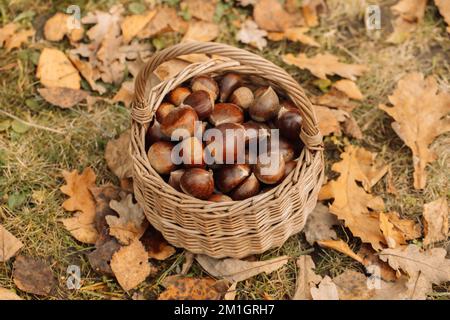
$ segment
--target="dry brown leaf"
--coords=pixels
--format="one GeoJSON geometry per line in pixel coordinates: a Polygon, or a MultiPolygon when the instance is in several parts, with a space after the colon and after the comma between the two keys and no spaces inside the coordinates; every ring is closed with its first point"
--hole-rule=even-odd
{"type": "Polygon", "coordinates": [[[0,262],[5,262],[7,261],[14,256],[15,256],[18,251],[23,247],[23,243],[13,235],[1,225],[0,226],[0,262]]]}
{"type": "Polygon", "coordinates": [[[390,267],[388,263],[381,261],[378,255],[371,246],[363,243],[360,249],[357,254],[361,257],[363,261],[362,263],[366,268],[367,273],[373,274],[381,278],[386,281],[397,281],[398,277],[395,271],[390,267]]]}
{"type": "Polygon", "coordinates": [[[349,117],[344,121],[343,126],[343,131],[347,136],[352,137],[356,139],[361,139],[363,138],[363,134],[355,118],[350,114],[349,113],[349,117]]]}
{"type": "Polygon", "coordinates": [[[188,251],[185,251],[185,261],[182,266],[180,274],[182,275],[186,275],[189,271],[194,261],[195,257],[196,256],[192,253],[188,251]]]}
{"type": "Polygon", "coordinates": [[[398,17],[393,23],[393,25],[394,31],[390,34],[386,40],[386,42],[394,44],[399,44],[404,42],[408,39],[409,39],[413,31],[417,28],[417,24],[415,22],[411,22],[407,21],[401,17],[398,17]]]}
{"type": "MultiPolygon", "coordinates": [[[[26,29],[16,32],[15,32],[9,37],[5,40],[5,44],[6,52],[8,52],[12,50],[13,49],[19,48],[25,43],[29,40],[27,39],[35,35],[35,30],[33,29],[26,29]]],[[[10,30],[5,30],[8,31],[10,30]]]]}
{"type": "Polygon", "coordinates": [[[108,141],[105,150],[105,159],[109,168],[119,179],[132,177],[133,171],[132,164],[132,160],[128,150],[130,141],[130,130],[126,130],[116,139],[108,141]]]}
{"type": "Polygon", "coordinates": [[[123,102],[123,103],[126,107],[130,106],[133,100],[134,96],[134,81],[126,81],[122,83],[121,87],[117,93],[115,95],[112,100],[114,102],[123,102]]]}
{"type": "Polygon", "coordinates": [[[89,63],[80,59],[74,55],[69,55],[69,58],[72,63],[79,72],[88,83],[91,88],[91,89],[96,91],[100,94],[104,94],[107,90],[102,86],[96,83],[96,80],[100,78],[100,74],[99,74],[98,70],[94,69],[89,63]]]}
{"type": "Polygon", "coordinates": [[[168,32],[175,32],[184,33],[187,28],[187,22],[183,20],[179,15],[178,17],[177,11],[173,8],[164,6],[157,9],[157,13],[150,22],[146,25],[144,29],[138,33],[138,38],[144,39],[160,34],[168,32]]]}
{"type": "Polygon", "coordinates": [[[212,22],[214,17],[215,11],[216,10],[217,0],[211,0],[207,1],[201,0],[183,0],[181,4],[182,8],[185,7],[191,16],[198,19],[209,22],[212,22]]]}
{"type": "Polygon", "coordinates": [[[241,42],[252,46],[260,50],[261,50],[267,46],[267,40],[264,38],[267,36],[267,32],[258,28],[258,26],[253,20],[247,20],[242,24],[241,28],[236,35],[236,39],[241,42]]]}
{"type": "Polygon", "coordinates": [[[311,288],[311,295],[313,299],[314,300],[339,300],[339,297],[337,288],[330,277],[329,276],[325,276],[318,285],[319,286],[311,288]]]}
{"type": "Polygon", "coordinates": [[[294,26],[298,20],[296,16],[289,14],[283,7],[279,1],[275,0],[260,0],[254,5],[253,16],[256,23],[261,29],[268,31],[281,32],[290,27],[294,26]]]}
{"type": "Polygon", "coordinates": [[[118,251],[121,247],[121,246],[116,239],[112,239],[97,245],[96,249],[87,255],[90,264],[93,270],[100,274],[105,275],[113,275],[113,273],[110,265],[112,257],[113,257],[114,253],[118,251]]]}
{"type": "Polygon", "coordinates": [[[121,23],[121,27],[123,38],[123,43],[128,43],[151,21],[158,11],[153,10],[146,13],[142,14],[133,15],[125,17],[121,23]]]}
{"type": "Polygon", "coordinates": [[[424,221],[424,245],[427,246],[436,242],[442,241],[447,239],[449,226],[448,219],[449,219],[448,212],[448,206],[447,199],[444,197],[436,200],[425,204],[424,207],[423,217],[424,221]]]}
{"type": "Polygon", "coordinates": [[[296,263],[299,270],[297,277],[296,285],[296,289],[292,300],[312,300],[311,289],[316,287],[320,283],[322,279],[320,275],[315,274],[314,269],[315,269],[315,265],[310,255],[302,255],[297,259],[296,263]]]}
{"type": "Polygon", "coordinates": [[[333,87],[346,94],[349,98],[357,100],[363,100],[363,96],[361,92],[355,82],[354,82],[350,80],[345,79],[337,81],[333,85],[333,87]]]}
{"type": "Polygon", "coordinates": [[[379,108],[383,110],[396,120],[391,124],[397,135],[404,141],[407,146],[411,148],[413,154],[414,172],[414,187],[417,189],[423,189],[426,184],[426,174],[425,169],[428,164],[436,159],[436,155],[429,149],[429,145],[433,142],[436,137],[446,132],[450,131],[450,119],[445,117],[450,111],[450,92],[439,91],[438,85],[436,80],[432,75],[425,79],[423,74],[419,73],[410,73],[403,77],[398,83],[393,95],[389,96],[389,100],[393,107],[389,107],[385,105],[380,105],[379,108]]]}
{"type": "Polygon", "coordinates": [[[341,123],[344,123],[349,116],[349,115],[346,111],[337,109],[333,109],[323,106],[315,106],[315,109],[318,121],[319,130],[323,136],[327,136],[333,133],[340,135],[341,133],[341,123]]]}
{"type": "Polygon", "coordinates": [[[57,12],[57,13],[47,20],[44,26],[44,35],[47,40],[52,41],[61,41],[67,34],[67,36],[71,42],[78,42],[83,38],[84,34],[84,28],[75,28],[69,31],[68,24],[68,19],[72,19],[71,15],[65,14],[61,12],[57,12]]]}
{"type": "Polygon", "coordinates": [[[339,222],[335,215],[330,213],[328,207],[319,202],[314,209],[310,214],[307,219],[304,229],[305,237],[307,241],[312,246],[316,241],[321,240],[336,239],[337,235],[332,227],[339,224],[339,222]]]}
{"type": "Polygon", "coordinates": [[[129,245],[121,248],[113,254],[110,265],[115,276],[121,287],[126,291],[133,289],[146,279],[149,275],[157,271],[155,267],[148,262],[148,255],[144,247],[140,241],[136,239],[129,245]]]}
{"type": "Polygon", "coordinates": [[[52,271],[48,265],[42,261],[26,256],[20,255],[15,259],[13,273],[13,280],[15,284],[20,290],[37,295],[48,296],[53,290],[56,287],[57,283],[52,271]]]}
{"type": "Polygon", "coordinates": [[[235,282],[231,284],[223,298],[223,300],[235,300],[237,292],[236,288],[238,283],[236,282],[235,282]]]}
{"type": "Polygon", "coordinates": [[[344,93],[334,88],[333,87],[330,91],[323,95],[319,96],[312,96],[311,99],[314,104],[317,105],[343,110],[350,113],[358,106],[354,102],[350,100],[348,96],[344,93]]]}
{"type": "Polygon", "coordinates": [[[16,23],[9,23],[4,26],[5,27],[0,28],[0,49],[5,44],[7,40],[11,38],[16,32],[19,27],[20,26],[16,23]]]}
{"type": "Polygon", "coordinates": [[[232,282],[243,281],[263,272],[268,274],[277,270],[284,266],[288,262],[289,256],[283,256],[263,261],[252,261],[252,262],[230,258],[222,259],[215,259],[205,255],[197,255],[196,258],[197,261],[211,276],[223,278],[232,282]]]}
{"type": "Polygon", "coordinates": [[[165,278],[162,284],[166,287],[166,290],[159,295],[158,300],[218,300],[222,298],[227,291],[229,286],[221,281],[217,281],[211,278],[197,278],[183,277],[176,275],[165,278]]]}
{"type": "Polygon", "coordinates": [[[286,39],[294,42],[298,42],[314,47],[320,47],[320,44],[316,42],[313,38],[305,34],[305,33],[309,31],[309,28],[303,27],[294,27],[286,29],[284,32],[272,32],[268,34],[268,38],[273,41],[280,41],[286,39]]]}
{"type": "Polygon", "coordinates": [[[363,264],[363,259],[358,255],[349,247],[347,243],[340,239],[338,240],[325,240],[317,241],[318,244],[323,247],[335,250],[344,254],[363,264]]]}
{"type": "Polygon", "coordinates": [[[69,231],[74,238],[79,241],[83,243],[91,244],[95,244],[98,238],[98,234],[94,226],[93,222],[88,222],[85,216],[81,213],[77,213],[72,217],[68,218],[60,219],[67,231],[69,231]]]}
{"type": "Polygon", "coordinates": [[[56,87],[51,88],[39,88],[37,89],[39,93],[45,100],[53,105],[57,106],[64,109],[72,108],[79,103],[84,100],[89,96],[88,92],[82,90],[66,88],[56,87]]]}
{"type": "Polygon", "coordinates": [[[143,236],[140,239],[146,249],[148,253],[149,258],[152,258],[158,260],[165,260],[171,256],[176,252],[175,248],[170,245],[164,238],[160,232],[153,227],[154,226],[149,225],[143,236]]]}
{"type": "Polygon", "coordinates": [[[39,78],[42,85],[49,87],[61,87],[75,89],[80,89],[80,83],[81,79],[77,70],[73,66],[69,60],[63,52],[53,48],[44,48],[40,56],[36,73],[37,78],[39,78]]]}
{"type": "MultiPolygon", "coordinates": [[[[379,220],[377,215],[371,215],[369,209],[380,211],[384,209],[384,202],[380,197],[376,197],[368,193],[358,185],[358,181],[368,186],[372,185],[377,182],[367,176],[367,165],[366,160],[374,158],[370,152],[362,148],[349,145],[345,148],[345,152],[341,154],[341,161],[332,165],[332,170],[341,174],[338,178],[326,184],[321,190],[319,194],[319,200],[334,199],[330,207],[330,212],[336,215],[339,219],[344,220],[345,224],[352,232],[354,236],[360,237],[363,242],[371,243],[375,250],[380,250],[385,240],[379,228],[379,220]]],[[[374,174],[372,177],[380,176],[374,174]]]]}
{"type": "Polygon", "coordinates": [[[450,281],[450,259],[445,258],[447,253],[445,249],[441,248],[433,248],[425,251],[415,245],[409,244],[411,245],[396,248],[394,249],[385,249],[380,252],[380,259],[388,262],[391,267],[395,270],[401,269],[405,272],[412,278],[422,275],[430,282],[438,285],[444,282],[450,281]]]}
{"type": "Polygon", "coordinates": [[[416,22],[422,20],[423,16],[424,16],[426,4],[428,0],[400,0],[397,4],[391,7],[391,9],[395,14],[399,15],[404,19],[410,22],[416,22]]]}
{"type": "Polygon", "coordinates": [[[5,288],[0,287],[0,301],[5,300],[23,300],[17,294],[12,291],[5,288]]]}
{"type": "Polygon", "coordinates": [[[190,21],[187,31],[183,37],[182,41],[186,42],[191,41],[198,41],[207,42],[216,39],[219,34],[219,27],[216,23],[201,21],[190,21]]]}
{"type": "Polygon", "coordinates": [[[322,54],[318,54],[311,58],[308,58],[305,53],[300,53],[297,57],[292,54],[283,55],[282,58],[285,63],[299,67],[301,69],[307,69],[315,76],[322,79],[327,79],[327,75],[338,75],[347,79],[354,80],[368,70],[368,67],[364,65],[354,64],[348,64],[340,62],[338,57],[328,53],[322,54]]]}
{"type": "MultiPolygon", "coordinates": [[[[450,2],[447,0],[436,0],[434,1],[439,10],[440,13],[444,18],[447,24],[447,32],[449,32],[450,34],[450,2]]],[[[1,40],[0,42],[1,44],[1,40]]]]}
{"type": "Polygon", "coordinates": [[[187,66],[191,63],[178,59],[173,59],[163,63],[156,68],[152,73],[149,80],[146,88],[146,92],[161,82],[171,78],[180,72],[187,66]]]}
{"type": "Polygon", "coordinates": [[[393,224],[389,221],[389,217],[385,214],[381,212],[379,214],[380,228],[383,235],[386,241],[387,246],[390,248],[395,248],[400,246],[406,244],[406,240],[403,235],[402,232],[395,228],[393,224]]]}
{"type": "Polygon", "coordinates": [[[318,26],[319,24],[319,20],[318,15],[320,11],[324,11],[326,9],[326,5],[324,1],[325,0],[303,0],[302,3],[302,13],[305,20],[306,25],[310,27],[318,26]]]}
{"type": "Polygon", "coordinates": [[[110,215],[105,217],[110,229],[110,235],[114,236],[121,244],[128,245],[136,239],[139,239],[144,233],[148,225],[148,223],[145,217],[142,209],[138,204],[134,204],[132,195],[130,193],[126,198],[121,200],[122,201],[111,200],[109,206],[120,215],[118,217],[110,215]]]}
{"type": "Polygon", "coordinates": [[[84,24],[96,24],[87,31],[88,38],[97,45],[101,43],[108,34],[119,35],[120,31],[120,24],[124,10],[123,6],[120,4],[111,7],[108,12],[100,11],[88,12],[88,14],[82,18],[81,22],[84,24]]]}
{"type": "Polygon", "coordinates": [[[406,240],[412,240],[421,237],[421,230],[420,225],[416,223],[412,220],[406,219],[402,219],[397,212],[389,212],[385,214],[389,217],[389,220],[398,230],[402,232],[403,235],[406,240]]]}

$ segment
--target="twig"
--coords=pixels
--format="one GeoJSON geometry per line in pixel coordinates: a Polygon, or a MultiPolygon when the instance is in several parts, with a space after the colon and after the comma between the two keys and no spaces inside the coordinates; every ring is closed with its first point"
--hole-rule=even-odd
{"type": "Polygon", "coordinates": [[[15,120],[23,123],[31,127],[32,127],[43,130],[48,131],[59,134],[64,134],[64,132],[59,130],[43,126],[23,120],[14,115],[7,112],[1,109],[0,108],[0,113],[15,120]]]}

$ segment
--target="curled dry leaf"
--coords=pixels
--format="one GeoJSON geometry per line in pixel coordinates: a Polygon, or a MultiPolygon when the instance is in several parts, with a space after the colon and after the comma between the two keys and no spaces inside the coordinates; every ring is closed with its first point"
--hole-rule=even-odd
{"type": "Polygon", "coordinates": [[[110,265],[112,257],[113,257],[114,253],[118,251],[121,247],[117,240],[113,238],[102,243],[97,245],[96,249],[87,255],[90,264],[94,271],[100,274],[105,275],[113,275],[113,273],[110,265]]]}
{"type": "Polygon", "coordinates": [[[424,205],[423,220],[424,218],[424,245],[429,245],[441,241],[446,240],[448,236],[449,223],[448,222],[449,217],[448,214],[448,206],[447,199],[444,197],[436,200],[428,203],[424,205]]]}
{"type": "Polygon", "coordinates": [[[6,53],[16,48],[20,48],[22,44],[26,43],[30,37],[34,36],[36,30],[32,29],[25,29],[20,31],[16,31],[21,27],[15,23],[10,23],[1,28],[0,29],[0,49],[4,45],[6,49],[6,53]]]}
{"type": "Polygon", "coordinates": [[[0,301],[3,300],[23,300],[17,294],[12,291],[5,288],[0,287],[0,301]]]}
{"type": "Polygon", "coordinates": [[[66,35],[71,42],[78,42],[83,38],[84,34],[84,28],[74,28],[70,30],[69,27],[70,23],[73,18],[71,15],[65,14],[61,12],[57,12],[57,13],[47,20],[44,26],[44,35],[46,40],[53,41],[61,41],[66,35]]]}
{"type": "Polygon", "coordinates": [[[341,134],[341,123],[345,123],[346,119],[349,117],[349,113],[343,110],[336,109],[332,109],[327,107],[321,106],[315,106],[315,109],[318,120],[318,124],[320,132],[323,136],[327,136],[333,133],[337,134],[341,134]]]}
{"type": "Polygon", "coordinates": [[[81,79],[77,70],[73,66],[65,54],[57,49],[49,48],[44,48],[40,55],[36,75],[40,80],[41,84],[47,87],[61,87],[75,89],[80,89],[80,83],[81,79]]]}
{"type": "Polygon", "coordinates": [[[306,223],[304,229],[305,236],[307,241],[312,246],[316,241],[321,240],[336,239],[337,235],[332,226],[340,224],[335,215],[330,213],[328,207],[319,202],[316,206],[314,210],[309,215],[306,223]]]}
{"type": "Polygon", "coordinates": [[[268,31],[281,32],[290,27],[295,26],[300,19],[298,19],[298,15],[293,15],[288,13],[283,7],[279,1],[275,0],[259,0],[254,6],[253,17],[257,25],[262,29],[268,31]]]}
{"type": "Polygon", "coordinates": [[[116,139],[108,141],[105,150],[105,159],[107,163],[109,169],[120,179],[132,177],[132,164],[131,157],[128,150],[130,141],[130,129],[124,132],[116,139]]]}
{"type": "Polygon", "coordinates": [[[389,221],[389,217],[384,213],[380,212],[379,214],[380,228],[381,231],[386,241],[385,241],[388,247],[391,248],[395,248],[401,245],[402,245],[406,244],[406,240],[404,236],[400,230],[396,229],[394,225],[389,221]]]}
{"type": "Polygon", "coordinates": [[[303,255],[298,258],[296,262],[298,269],[298,273],[296,283],[296,289],[292,300],[312,300],[311,289],[316,287],[320,283],[322,279],[320,275],[315,274],[314,269],[315,269],[315,265],[310,255],[303,255]]]}
{"type": "Polygon", "coordinates": [[[353,252],[353,250],[349,247],[347,243],[340,239],[338,240],[325,240],[317,241],[318,244],[323,247],[335,250],[344,254],[363,264],[363,260],[360,256],[353,252]]]}
{"type": "Polygon", "coordinates": [[[39,93],[45,100],[53,105],[57,106],[64,109],[71,108],[87,98],[90,95],[85,91],[76,89],[56,87],[51,88],[38,88],[39,93]]]}
{"type": "Polygon", "coordinates": [[[121,248],[113,254],[110,265],[115,276],[121,287],[126,291],[128,291],[138,286],[142,282],[151,274],[158,270],[148,262],[148,255],[144,247],[140,241],[136,239],[129,245],[121,248]]]}
{"type": "Polygon", "coordinates": [[[445,117],[449,112],[450,100],[450,92],[439,91],[438,85],[436,80],[432,75],[425,79],[423,74],[419,73],[410,73],[403,77],[398,83],[393,95],[389,96],[389,101],[393,106],[380,105],[379,108],[383,110],[394,118],[395,122],[392,123],[392,127],[397,134],[412,151],[413,155],[414,171],[414,187],[417,189],[423,189],[426,184],[426,174],[425,169],[428,164],[436,159],[436,155],[429,149],[429,145],[433,142],[436,137],[446,132],[450,131],[450,120],[445,117]]]}
{"type": "Polygon", "coordinates": [[[7,261],[14,256],[15,256],[18,251],[23,247],[23,243],[19,240],[1,225],[0,226],[0,262],[5,262],[7,261]]]}
{"type": "Polygon", "coordinates": [[[319,43],[316,42],[312,37],[305,34],[305,33],[309,31],[309,28],[303,27],[292,27],[294,28],[289,28],[287,29],[283,32],[272,32],[268,34],[268,38],[273,41],[279,41],[285,39],[295,42],[299,42],[313,47],[320,47],[319,43]]]}
{"type": "Polygon", "coordinates": [[[319,286],[311,288],[311,295],[313,299],[314,300],[339,300],[339,296],[337,288],[330,277],[329,276],[325,276],[318,285],[319,286]]]}
{"type": "Polygon", "coordinates": [[[45,296],[48,296],[53,290],[56,287],[57,283],[52,271],[48,265],[42,261],[26,256],[21,255],[16,258],[14,263],[13,276],[13,280],[15,284],[19,289],[28,293],[45,296]]]}
{"type": "Polygon", "coordinates": [[[187,31],[184,36],[182,41],[200,41],[207,42],[216,39],[219,34],[219,26],[211,22],[199,21],[190,21],[187,31]]]}
{"type": "Polygon", "coordinates": [[[123,102],[123,104],[127,107],[129,107],[134,97],[134,81],[126,81],[122,83],[121,87],[117,93],[115,95],[112,100],[114,102],[123,102]]]}
{"type": "Polygon", "coordinates": [[[133,15],[125,17],[121,23],[121,27],[123,38],[123,43],[129,43],[153,18],[157,13],[156,9],[143,14],[133,15]]]}
{"type": "Polygon", "coordinates": [[[389,265],[389,264],[381,260],[378,255],[371,246],[366,244],[362,244],[360,249],[357,254],[362,258],[362,263],[366,268],[366,272],[375,276],[381,277],[384,281],[396,281],[398,278],[396,273],[389,265]]]}
{"type": "Polygon", "coordinates": [[[319,96],[312,96],[311,99],[314,104],[327,107],[332,108],[343,110],[350,113],[358,106],[354,102],[350,100],[348,96],[344,93],[334,88],[333,87],[330,91],[323,95],[319,96]]]}
{"type": "Polygon", "coordinates": [[[196,256],[192,253],[188,251],[185,251],[185,261],[182,266],[180,274],[182,275],[186,275],[189,271],[194,261],[195,257],[196,256]]]}
{"type": "Polygon", "coordinates": [[[76,56],[71,54],[69,57],[70,60],[75,67],[80,73],[83,77],[88,83],[92,90],[96,90],[100,95],[106,92],[106,88],[96,83],[96,80],[100,78],[100,74],[99,74],[98,70],[93,68],[90,63],[87,62],[80,59],[76,56]]]}
{"type": "Polygon", "coordinates": [[[436,0],[434,1],[439,10],[440,13],[444,18],[447,24],[447,32],[449,32],[450,34],[450,2],[445,0],[436,0]]]}
{"type": "Polygon", "coordinates": [[[128,195],[126,198],[120,201],[112,200],[110,202],[110,208],[116,211],[119,215],[119,217],[109,215],[105,217],[110,229],[110,234],[116,238],[121,244],[126,245],[141,237],[144,233],[147,227],[148,223],[139,204],[133,204],[132,195],[128,195]]]}
{"type": "Polygon", "coordinates": [[[232,282],[243,281],[263,272],[268,274],[277,270],[284,266],[288,262],[289,258],[288,256],[283,256],[263,261],[255,261],[251,262],[247,261],[229,258],[223,259],[215,259],[205,255],[197,255],[196,258],[197,261],[211,276],[223,278],[232,282]]]}
{"type": "Polygon", "coordinates": [[[164,260],[172,256],[176,252],[175,248],[170,245],[164,238],[160,232],[153,227],[154,226],[149,225],[149,226],[143,235],[140,240],[142,242],[148,253],[149,258],[152,258],[158,260],[164,260]]]}
{"type": "Polygon", "coordinates": [[[323,54],[319,54],[309,59],[306,54],[300,53],[297,57],[292,54],[283,55],[282,59],[285,63],[299,67],[301,69],[307,69],[315,76],[322,79],[327,79],[327,75],[338,75],[347,79],[354,80],[368,70],[368,67],[364,65],[354,64],[348,64],[340,62],[338,57],[328,53],[323,54]]]}
{"type": "Polygon", "coordinates": [[[357,100],[363,100],[363,96],[361,92],[355,82],[354,82],[350,80],[345,79],[337,81],[333,85],[333,87],[346,94],[349,98],[357,100]]]}
{"type": "Polygon", "coordinates": [[[253,20],[248,20],[243,23],[241,28],[236,35],[236,39],[241,42],[252,46],[260,50],[267,46],[267,40],[264,38],[267,36],[267,32],[258,28],[257,24],[253,20]]]}
{"type": "Polygon", "coordinates": [[[183,277],[176,275],[174,276],[170,276],[164,279],[162,284],[167,289],[159,295],[158,300],[220,300],[225,294],[229,286],[226,282],[221,281],[217,281],[211,278],[197,278],[183,277]]]}

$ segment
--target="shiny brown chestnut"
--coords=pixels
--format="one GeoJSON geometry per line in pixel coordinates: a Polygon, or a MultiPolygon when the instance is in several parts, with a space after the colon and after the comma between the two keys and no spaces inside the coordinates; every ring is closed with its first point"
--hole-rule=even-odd
{"type": "Polygon", "coordinates": [[[172,161],[171,155],[173,147],[174,147],[172,143],[167,141],[158,141],[153,144],[150,148],[147,153],[148,159],[152,167],[160,174],[168,174],[172,171],[176,169],[176,165],[172,161]]]}
{"type": "Polygon", "coordinates": [[[285,163],[285,169],[284,174],[282,180],[283,180],[294,170],[297,165],[297,161],[293,160],[292,160],[285,163]]]}
{"type": "Polygon", "coordinates": [[[233,91],[242,85],[242,76],[236,73],[228,73],[221,79],[220,84],[220,101],[223,102],[227,101],[228,97],[230,96],[233,91]]]}
{"type": "Polygon", "coordinates": [[[246,164],[236,164],[234,165],[227,165],[218,170],[216,174],[216,184],[219,190],[224,193],[228,193],[229,192],[241,184],[251,173],[251,167],[246,164]]]}
{"type": "Polygon", "coordinates": [[[258,158],[258,162],[255,166],[254,171],[256,177],[262,182],[266,184],[275,184],[281,181],[284,175],[285,169],[285,162],[283,159],[282,155],[276,152],[272,152],[267,154],[262,155],[258,158]]]}
{"type": "Polygon", "coordinates": [[[168,184],[178,191],[182,192],[180,185],[181,176],[184,174],[185,170],[186,169],[179,169],[171,172],[169,177],[168,184]]]}
{"type": "Polygon", "coordinates": [[[247,87],[240,87],[233,91],[233,92],[230,97],[230,102],[235,104],[245,110],[247,109],[253,104],[254,100],[254,96],[252,91],[247,87]]]}
{"type": "Polygon", "coordinates": [[[222,194],[213,194],[208,200],[208,201],[217,202],[227,202],[232,201],[234,200],[230,197],[226,195],[222,194]]]}
{"type": "Polygon", "coordinates": [[[213,125],[218,126],[225,123],[243,123],[244,119],[244,113],[242,109],[238,106],[232,103],[219,103],[215,104],[214,108],[210,116],[209,115],[209,120],[213,125]]]}
{"type": "Polygon", "coordinates": [[[167,137],[171,137],[175,130],[180,129],[184,129],[188,136],[193,136],[195,132],[195,125],[198,120],[198,116],[194,109],[190,106],[186,105],[182,105],[172,110],[163,120],[161,124],[161,132],[167,137]]]}
{"type": "Polygon", "coordinates": [[[271,87],[267,87],[261,94],[255,95],[255,99],[253,104],[249,108],[249,113],[252,119],[259,122],[264,122],[272,119],[272,118],[276,117],[278,113],[280,108],[279,101],[278,97],[275,91],[271,87]]]}
{"type": "Polygon", "coordinates": [[[196,198],[200,199],[205,200],[210,198],[214,191],[214,181],[212,173],[206,170],[199,168],[192,168],[186,170],[184,174],[181,177],[180,182],[180,186],[183,192],[196,198]]]}
{"type": "Polygon", "coordinates": [[[180,142],[181,146],[181,150],[180,154],[183,164],[187,167],[203,167],[205,164],[203,156],[203,146],[202,142],[197,139],[197,137],[188,137],[180,142]]]}
{"type": "Polygon", "coordinates": [[[179,106],[184,100],[187,96],[191,94],[191,90],[189,88],[183,87],[178,87],[174,89],[168,94],[168,98],[169,102],[170,102],[176,106],[179,106]]]}
{"type": "Polygon", "coordinates": [[[219,88],[217,83],[212,77],[205,75],[201,75],[193,78],[191,82],[191,87],[194,92],[201,90],[205,91],[209,93],[213,101],[215,101],[216,100],[219,93],[219,88]]]}
{"type": "Polygon", "coordinates": [[[214,102],[210,95],[207,91],[201,90],[197,90],[192,93],[184,99],[183,104],[191,106],[195,110],[197,114],[199,119],[202,120],[208,118],[211,114],[213,110],[214,106],[214,102]]]}
{"type": "Polygon", "coordinates": [[[248,177],[242,183],[231,192],[231,198],[234,200],[243,200],[251,197],[259,193],[260,189],[260,185],[259,181],[253,173],[248,177]]]}
{"type": "MultiPolygon", "coordinates": [[[[259,123],[251,120],[246,122],[243,125],[245,130],[246,138],[246,142],[249,142],[253,140],[259,139],[267,139],[270,135],[270,129],[266,124],[262,123],[259,123]]],[[[255,142],[260,141],[258,140],[255,142]]]]}
{"type": "Polygon", "coordinates": [[[296,108],[291,108],[281,107],[276,121],[276,125],[280,130],[281,135],[293,141],[300,141],[300,133],[302,125],[303,119],[301,116],[300,111],[296,108]]]}
{"type": "MultiPolygon", "coordinates": [[[[203,136],[207,146],[205,149],[205,158],[212,158],[216,164],[231,163],[235,163],[240,152],[245,153],[245,132],[244,128],[241,124],[233,123],[224,123],[216,127],[206,131],[205,135],[203,136]],[[222,140],[215,141],[216,137],[217,138],[222,140]]],[[[206,163],[210,164],[212,162],[208,159],[206,163]]]]}
{"type": "MultiPolygon", "coordinates": [[[[278,152],[282,155],[285,162],[287,162],[294,159],[297,155],[297,151],[294,145],[289,141],[282,137],[279,137],[278,144],[278,148],[275,148],[274,152],[278,152]]],[[[269,143],[268,147],[271,148],[271,146],[269,143]]]]}
{"type": "Polygon", "coordinates": [[[175,109],[175,105],[172,104],[167,102],[162,102],[158,108],[155,113],[156,119],[160,124],[166,116],[174,109],[175,109]]]}
{"type": "Polygon", "coordinates": [[[150,127],[148,129],[146,133],[145,140],[145,144],[147,149],[153,144],[158,141],[162,140],[164,137],[160,129],[160,123],[156,121],[155,121],[153,125],[150,127]]]}

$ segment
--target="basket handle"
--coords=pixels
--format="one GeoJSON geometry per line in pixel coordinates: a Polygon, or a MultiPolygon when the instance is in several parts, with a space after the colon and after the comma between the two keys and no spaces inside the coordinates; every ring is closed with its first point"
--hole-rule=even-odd
{"type": "Polygon", "coordinates": [[[155,53],[140,71],[135,82],[135,96],[132,105],[132,114],[151,113],[145,102],[145,94],[147,82],[151,74],[158,66],[164,62],[180,56],[194,53],[213,54],[219,55],[237,61],[241,64],[250,66],[262,72],[267,79],[280,84],[280,86],[285,87],[288,94],[296,105],[301,104],[300,110],[302,114],[304,123],[300,136],[305,144],[309,149],[322,149],[322,136],[319,131],[317,119],[311,103],[301,87],[287,72],[273,63],[257,55],[244,50],[226,44],[210,42],[188,42],[175,45],[155,53]]]}

